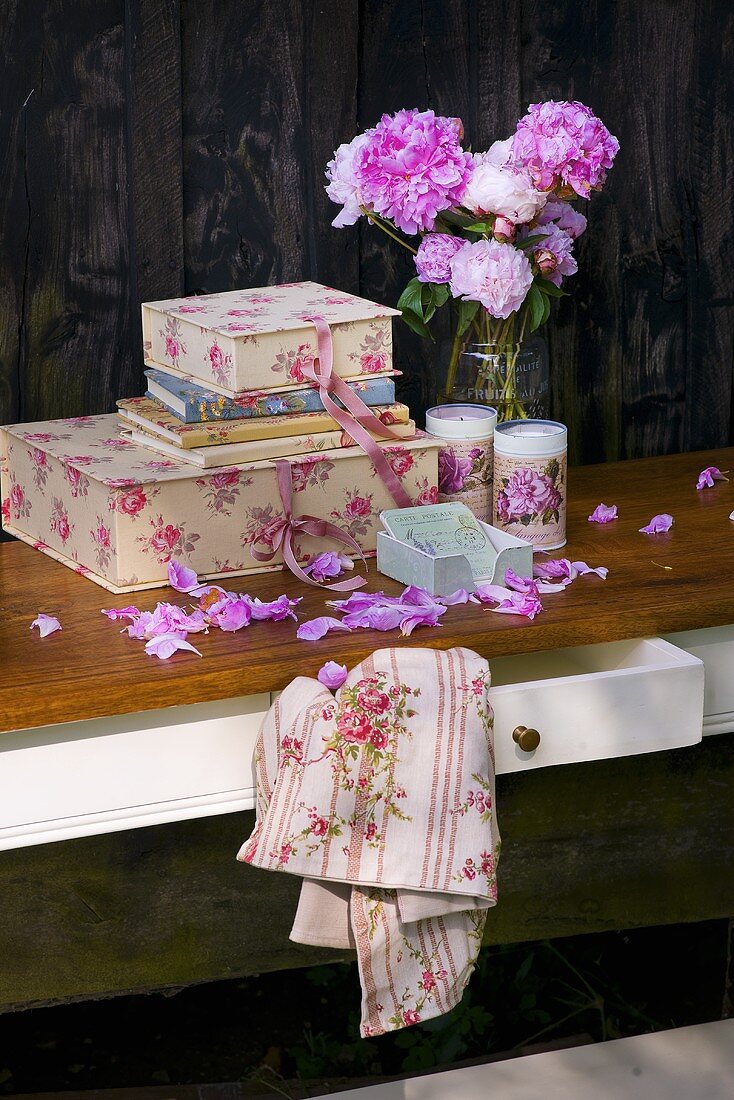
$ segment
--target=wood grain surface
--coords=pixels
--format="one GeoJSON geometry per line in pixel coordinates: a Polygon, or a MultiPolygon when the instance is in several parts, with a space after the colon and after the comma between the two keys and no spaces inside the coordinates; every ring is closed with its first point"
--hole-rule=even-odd
{"type": "MultiPolygon", "coordinates": [[[[462,117],[473,149],[509,135],[530,100],[574,97],[591,104],[621,141],[621,151],[605,190],[589,204],[589,230],[577,247],[579,273],[549,324],[554,416],[569,423],[572,461],[600,461],[724,445],[732,441],[732,348],[734,344],[734,234],[730,198],[734,183],[734,9],[728,1],[592,0],[588,3],[496,0],[283,0],[80,0],[70,13],[58,0],[6,1],[0,26],[5,78],[0,89],[0,241],[0,423],[110,410],[116,398],[138,393],[142,385],[139,301],[309,277],[394,304],[411,271],[411,258],[366,224],[337,231],[329,225],[337,210],[325,197],[323,171],[333,149],[388,111],[411,105],[462,117]]],[[[395,325],[400,392],[420,421],[442,378],[448,356],[448,328],[439,322],[434,345],[395,325]]]]}
{"type": "MultiPolygon", "coordinates": [[[[297,641],[295,623],[256,623],[237,633],[215,632],[196,640],[204,657],[180,653],[165,663],[145,655],[141,644],[126,637],[99,610],[134,603],[147,610],[160,600],[185,600],[166,588],[118,598],[23,544],[0,545],[0,731],[282,689],[296,674],[314,675],[329,658],[351,666],[382,646],[399,644],[445,648],[462,644],[490,657],[734,623],[734,524],[727,518],[734,507],[734,482],[721,482],[712,490],[696,491],[698,470],[710,464],[734,471],[734,448],[715,451],[591,466],[570,471],[569,544],[559,555],[610,568],[606,582],[594,576],[580,578],[563,593],[543,596],[544,610],[532,623],[522,617],[499,615],[475,605],[449,607],[439,628],[420,628],[409,638],[369,630],[331,634],[318,642],[297,641]],[[43,640],[28,625],[40,610],[59,616],[63,630],[43,640]],[[676,523],[668,535],[649,537],[637,531],[659,512],[671,512],[676,523]],[[603,526],[589,523],[587,517],[600,501],[618,504],[619,520],[603,526]]],[[[298,583],[290,573],[278,572],[234,580],[231,587],[270,600],[283,592],[304,598],[299,608],[301,620],[327,613],[327,592],[298,583]]],[[[396,592],[399,586],[378,574],[372,562],[368,589],[396,592]]]]}

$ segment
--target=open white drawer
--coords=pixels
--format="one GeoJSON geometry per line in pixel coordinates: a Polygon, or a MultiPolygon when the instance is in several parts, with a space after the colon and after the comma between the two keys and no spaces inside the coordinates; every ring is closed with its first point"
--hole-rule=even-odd
{"type": "Polygon", "coordinates": [[[694,744],[702,739],[704,668],[701,660],[664,640],[657,638],[585,646],[491,659],[492,685],[490,696],[495,714],[495,748],[497,774],[542,767],[632,755],[694,744]],[[520,725],[539,731],[541,740],[534,752],[524,752],[513,742],[513,731],[520,725]]]}
{"type": "Polygon", "coordinates": [[[702,660],[705,668],[704,718],[703,727],[704,735],[734,732],[734,624],[683,632],[666,636],[668,641],[702,660]]]}

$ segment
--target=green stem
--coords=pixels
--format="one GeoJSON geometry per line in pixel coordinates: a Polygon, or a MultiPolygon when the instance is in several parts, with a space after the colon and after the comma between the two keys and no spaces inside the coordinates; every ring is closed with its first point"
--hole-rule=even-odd
{"type": "Polygon", "coordinates": [[[371,211],[362,205],[360,208],[370,221],[383,231],[391,238],[409,251],[414,255],[417,254],[417,250],[411,246],[390,229],[380,218],[371,211]]]}
{"type": "Polygon", "coordinates": [[[454,336],[448,369],[445,390],[446,398],[450,399],[454,389],[457,367],[463,344],[463,338],[458,331],[458,322],[457,325],[457,330],[454,336]]]}

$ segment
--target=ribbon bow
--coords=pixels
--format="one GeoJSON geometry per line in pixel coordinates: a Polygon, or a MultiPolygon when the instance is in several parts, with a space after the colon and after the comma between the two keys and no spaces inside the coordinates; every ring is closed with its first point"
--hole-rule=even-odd
{"type": "Polygon", "coordinates": [[[307,575],[297,561],[293,546],[294,538],[301,534],[322,538],[328,537],[343,544],[366,562],[359,544],[347,533],[331,522],[308,515],[294,517],[292,513],[292,473],[290,463],[285,460],[275,460],[278,486],[285,514],[273,520],[267,529],[267,540],[262,533],[251,547],[251,555],[258,561],[265,562],[270,561],[281,547],[284,564],[303,582],[337,591],[351,591],[366,584],[366,578],[357,577],[322,585],[307,575]],[[268,551],[259,550],[255,547],[258,541],[268,546],[268,551]]]}
{"type": "Polygon", "coordinates": [[[333,347],[330,327],[323,317],[316,315],[304,319],[310,320],[316,328],[318,341],[318,358],[311,364],[302,367],[304,376],[318,385],[320,397],[325,408],[339,424],[364,450],[399,508],[410,507],[413,502],[391,467],[387,458],[370,433],[371,432],[393,439],[403,441],[401,437],[380,421],[341,377],[333,373],[333,347]],[[332,394],[339,398],[344,409],[333,400],[332,394]]]}

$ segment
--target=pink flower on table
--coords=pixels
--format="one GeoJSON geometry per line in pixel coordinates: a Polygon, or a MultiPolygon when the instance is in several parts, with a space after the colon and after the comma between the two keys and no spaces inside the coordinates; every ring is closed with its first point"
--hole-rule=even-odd
{"type": "Polygon", "coordinates": [[[348,673],[345,665],[340,665],[333,661],[327,661],[321,668],[317,674],[317,680],[330,690],[337,690],[346,680],[348,673]]]}
{"type": "Polygon", "coordinates": [[[675,521],[670,514],[660,514],[652,517],[648,524],[639,529],[639,533],[644,533],[649,535],[665,533],[669,531],[675,521]]]}
{"type": "Polygon", "coordinates": [[[411,1026],[420,1023],[421,1019],[420,1014],[416,1009],[405,1009],[402,1013],[403,1022],[405,1026],[411,1026]]]}
{"type": "Polygon", "coordinates": [[[142,487],[138,487],[119,493],[114,502],[116,511],[120,513],[134,517],[144,508],[147,503],[147,497],[145,492],[142,487]]]}
{"type": "Polygon", "coordinates": [[[210,624],[217,627],[226,632],[235,632],[249,625],[252,618],[252,609],[248,599],[228,594],[208,609],[207,617],[210,624]]]}
{"type": "Polygon", "coordinates": [[[320,583],[332,578],[339,577],[344,570],[354,570],[354,564],[352,560],[343,554],[332,551],[327,551],[320,554],[313,556],[307,564],[303,566],[303,571],[314,580],[320,583]]]}
{"type": "Polygon", "coordinates": [[[459,492],[463,488],[465,480],[472,471],[473,463],[469,457],[460,457],[452,448],[448,447],[439,451],[438,464],[438,490],[444,494],[451,494],[459,492]]]}
{"type": "Polygon", "coordinates": [[[544,231],[540,228],[553,223],[566,233],[574,240],[585,232],[587,225],[587,220],[585,216],[573,208],[569,203],[560,201],[548,202],[536,221],[536,231],[544,231]]]}
{"type": "Polygon", "coordinates": [[[356,173],[355,161],[369,139],[370,131],[357,136],[349,143],[342,144],[337,148],[331,161],[327,163],[326,174],[327,180],[326,193],[333,202],[342,204],[342,209],[332,221],[333,227],[340,228],[354,224],[360,217],[362,200],[356,173]]]}
{"type": "Polygon", "coordinates": [[[604,524],[618,519],[618,510],[616,505],[608,506],[601,502],[594,510],[588,518],[588,521],[600,524],[604,524]]]}
{"type": "Polygon", "coordinates": [[[394,116],[384,115],[376,127],[367,133],[365,141],[354,157],[354,178],[362,204],[391,220],[405,233],[411,235],[432,229],[438,214],[460,202],[472,167],[472,156],[461,148],[460,141],[463,135],[463,127],[459,119],[437,116],[430,110],[422,112],[411,109],[398,111],[394,116]]]}
{"type": "Polygon", "coordinates": [[[698,476],[696,487],[699,490],[714,487],[714,481],[729,481],[728,477],[715,466],[710,466],[703,469],[698,476]]]}
{"type": "Polygon", "coordinates": [[[43,613],[39,613],[37,617],[31,624],[30,629],[38,628],[41,639],[51,634],[62,629],[60,622],[56,617],[43,613]]]}
{"type": "Polygon", "coordinates": [[[372,512],[371,498],[353,494],[347,502],[344,509],[344,514],[347,518],[351,519],[370,516],[372,512]]]}
{"type": "Polygon", "coordinates": [[[550,101],[530,105],[528,112],[518,123],[512,142],[512,155],[516,162],[525,166],[539,189],[548,191],[554,188],[563,193],[574,193],[587,198],[591,190],[600,190],[619,149],[619,142],[586,106],[576,101],[550,101]]]}
{"type": "Polygon", "coordinates": [[[462,238],[448,233],[429,233],[424,236],[419,246],[415,259],[417,277],[420,282],[442,284],[448,283],[451,275],[450,266],[450,260],[468,243],[462,238]]]}
{"type": "Polygon", "coordinates": [[[450,289],[453,296],[464,300],[479,301],[493,317],[506,319],[513,312],[520,308],[531,286],[533,277],[529,261],[522,251],[509,244],[503,244],[495,240],[481,240],[469,245],[457,252],[451,261],[450,289]]]}
{"type": "Polygon", "coordinates": [[[163,660],[169,659],[178,650],[190,651],[201,658],[201,653],[179,633],[170,633],[157,635],[150,639],[144,647],[147,654],[163,660]]]}

